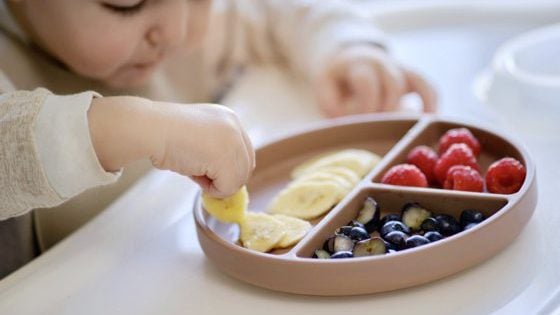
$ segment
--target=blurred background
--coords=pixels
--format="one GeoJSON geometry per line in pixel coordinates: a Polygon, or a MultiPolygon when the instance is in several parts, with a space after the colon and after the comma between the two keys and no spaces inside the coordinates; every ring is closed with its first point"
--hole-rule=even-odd
{"type": "MultiPolygon", "coordinates": [[[[560,1],[498,0],[470,1],[402,0],[349,0],[349,5],[354,5],[388,34],[390,51],[401,62],[425,75],[437,89],[439,100],[439,114],[466,117],[492,124],[498,122],[507,128],[522,129],[525,136],[537,139],[550,128],[559,131],[556,120],[560,118],[560,107],[549,103],[560,96],[560,30],[550,30],[556,23],[560,23],[560,1]],[[524,34],[530,31],[537,34],[524,34]]],[[[270,121],[272,129],[285,130],[287,121],[296,126],[311,120],[318,120],[321,115],[313,106],[307,106],[313,100],[307,93],[307,87],[300,81],[289,79],[271,69],[253,69],[235,88],[224,101],[241,111],[249,126],[263,117],[287,117],[270,121]],[[280,109],[264,105],[280,86],[284,86],[283,96],[289,108],[280,109]],[[305,107],[299,118],[293,119],[292,110],[301,111],[301,106],[305,107]],[[256,85],[260,87],[257,93],[252,89],[256,85]],[[252,95],[249,100],[243,95],[252,95]],[[240,99],[244,105],[238,105],[240,99]]],[[[414,110],[418,102],[412,95],[404,104],[404,110],[414,110]]],[[[262,133],[269,135],[270,128],[262,133]]],[[[255,134],[260,134],[261,130],[254,130],[255,134]]]]}

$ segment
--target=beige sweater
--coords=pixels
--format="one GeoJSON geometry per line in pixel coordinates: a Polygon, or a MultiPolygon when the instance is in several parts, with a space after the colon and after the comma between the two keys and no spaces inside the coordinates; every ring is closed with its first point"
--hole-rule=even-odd
{"type": "Polygon", "coordinates": [[[0,0],[0,75],[0,117],[0,220],[24,215],[33,209],[48,208],[35,211],[36,232],[43,248],[47,248],[82,224],[104,208],[150,168],[146,160],[129,167],[121,174],[106,173],[100,166],[90,141],[86,115],[92,98],[96,92],[104,95],[135,94],[157,100],[187,103],[200,102],[215,102],[226,90],[241,68],[250,63],[280,63],[304,76],[309,76],[319,68],[333,51],[347,45],[366,42],[376,43],[380,42],[380,34],[366,19],[361,17],[341,1],[311,0],[218,0],[214,2],[209,33],[204,46],[200,50],[188,53],[181,51],[167,60],[144,89],[124,91],[111,90],[97,82],[80,77],[69,71],[30,43],[0,0]]]}

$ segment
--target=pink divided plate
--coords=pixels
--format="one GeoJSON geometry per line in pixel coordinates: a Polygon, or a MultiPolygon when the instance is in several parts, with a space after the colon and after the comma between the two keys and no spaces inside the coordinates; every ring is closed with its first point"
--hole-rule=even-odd
{"type": "Polygon", "coordinates": [[[535,167],[527,152],[517,143],[504,134],[459,121],[430,116],[366,115],[334,120],[263,146],[256,150],[257,167],[248,185],[250,198],[249,211],[263,212],[274,195],[290,181],[290,172],[296,165],[320,153],[345,148],[359,148],[371,150],[383,157],[382,161],[337,205],[328,214],[312,221],[313,229],[299,242],[291,248],[270,253],[261,253],[244,248],[237,244],[239,232],[238,225],[220,223],[205,212],[198,197],[194,211],[199,242],[208,259],[229,275],[252,284],[274,290],[299,294],[332,296],[339,295],[354,295],[388,291],[423,284],[456,273],[484,261],[511,243],[529,220],[536,206],[537,198],[535,167]],[[381,176],[392,166],[404,162],[407,154],[414,146],[423,144],[436,148],[439,137],[447,130],[456,127],[468,127],[481,143],[482,151],[478,160],[483,175],[491,162],[506,156],[514,157],[525,165],[527,172],[524,184],[518,192],[510,195],[453,191],[435,188],[420,188],[384,185],[380,183],[381,176]],[[389,212],[399,212],[403,204],[417,202],[434,213],[450,214],[457,218],[463,209],[478,209],[488,218],[473,228],[430,244],[385,255],[343,259],[312,259],[312,255],[336,229],[355,218],[364,201],[369,195],[379,203],[383,215],[389,212]]]}

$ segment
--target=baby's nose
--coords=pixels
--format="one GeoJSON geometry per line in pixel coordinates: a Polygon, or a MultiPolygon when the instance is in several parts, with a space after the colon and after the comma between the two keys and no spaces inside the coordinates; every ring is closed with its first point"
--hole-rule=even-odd
{"type": "MultiPolygon", "coordinates": [[[[159,50],[164,51],[179,45],[185,39],[187,26],[186,19],[186,8],[182,6],[176,8],[173,10],[162,10],[161,14],[146,34],[146,40],[150,46],[159,50]]],[[[179,1],[180,3],[185,1],[179,1]]]]}
{"type": "Polygon", "coordinates": [[[161,33],[162,32],[155,28],[152,28],[147,34],[146,38],[150,46],[155,48],[158,49],[162,48],[165,44],[163,40],[163,37],[161,33]]]}
{"type": "Polygon", "coordinates": [[[164,31],[160,28],[153,28],[146,34],[146,39],[150,47],[154,48],[159,51],[166,51],[171,49],[177,46],[183,40],[185,35],[184,33],[178,34],[169,34],[164,31]]]}

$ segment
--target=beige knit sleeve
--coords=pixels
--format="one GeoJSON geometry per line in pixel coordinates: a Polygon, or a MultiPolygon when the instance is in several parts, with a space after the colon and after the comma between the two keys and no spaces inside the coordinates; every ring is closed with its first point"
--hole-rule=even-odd
{"type": "Polygon", "coordinates": [[[0,69],[0,94],[1,94],[15,90],[14,86],[12,84],[9,79],[5,76],[3,72],[0,69]]]}
{"type": "Polygon", "coordinates": [[[371,18],[356,9],[349,1],[339,0],[247,0],[243,1],[223,0],[221,5],[217,6],[216,15],[221,11],[224,18],[214,20],[221,22],[222,30],[214,29],[210,31],[210,36],[222,36],[222,42],[226,42],[226,48],[213,50],[223,52],[224,60],[220,63],[230,65],[237,63],[283,62],[288,66],[308,77],[317,72],[337,49],[354,44],[384,44],[384,36],[375,26],[371,18]]]}
{"type": "MultiPolygon", "coordinates": [[[[23,214],[32,208],[55,206],[63,201],[50,186],[42,167],[35,143],[34,130],[33,126],[42,105],[49,93],[46,89],[39,89],[32,91],[13,91],[0,94],[0,220],[23,214]]],[[[7,92],[10,88],[4,77],[3,87],[7,92]]]]}
{"type": "Polygon", "coordinates": [[[91,141],[87,116],[92,97],[101,97],[97,93],[89,91],[68,95],[56,95],[42,88],[31,91],[17,91],[0,70],[0,220],[24,214],[32,209],[54,207],[90,188],[108,184],[118,180],[121,172],[107,172],[101,167],[91,141]]]}

